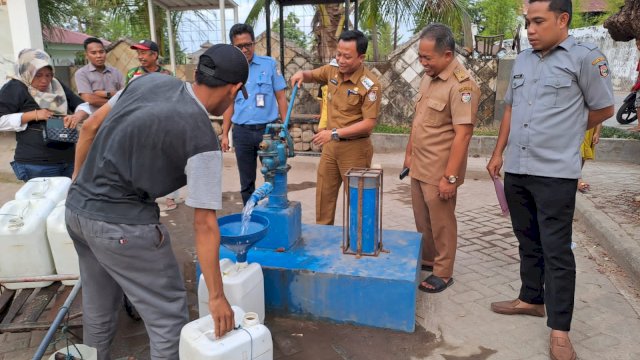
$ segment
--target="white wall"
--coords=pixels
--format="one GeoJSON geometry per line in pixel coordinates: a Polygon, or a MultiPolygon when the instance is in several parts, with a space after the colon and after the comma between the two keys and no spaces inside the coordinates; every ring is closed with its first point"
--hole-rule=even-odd
{"type": "Polygon", "coordinates": [[[606,56],[609,61],[613,85],[615,90],[626,91],[630,89],[636,81],[637,77],[636,67],[638,63],[638,52],[634,40],[627,42],[616,42],[610,36],[607,30],[600,26],[596,27],[590,27],[571,30],[571,34],[581,41],[596,44],[606,56]]]}
{"type": "MultiPolygon", "coordinates": [[[[606,29],[600,26],[571,29],[569,33],[579,41],[591,43],[597,45],[607,58],[610,64],[610,68],[614,90],[619,91],[628,91],[636,81],[637,77],[636,67],[639,59],[638,52],[635,45],[635,40],[627,42],[617,42],[612,39],[606,29]]],[[[522,49],[529,48],[530,46],[527,39],[526,30],[521,31],[522,49]]]]}
{"type": "Polygon", "coordinates": [[[6,5],[0,5],[0,87],[6,82],[6,78],[9,73],[13,73],[13,47],[9,23],[8,10],[6,5]]]}

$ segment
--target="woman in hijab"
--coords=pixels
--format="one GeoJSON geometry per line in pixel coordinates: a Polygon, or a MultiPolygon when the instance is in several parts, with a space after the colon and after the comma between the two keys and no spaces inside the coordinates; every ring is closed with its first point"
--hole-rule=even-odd
{"type": "Polygon", "coordinates": [[[67,143],[46,144],[43,139],[43,132],[47,120],[54,116],[64,116],[64,127],[74,128],[90,114],[89,106],[69,89],[55,78],[49,55],[39,49],[23,49],[19,55],[15,74],[0,90],[0,131],[15,131],[17,144],[13,161],[11,165],[18,179],[26,182],[32,178],[39,177],[62,176],[71,177],[73,171],[75,144],[67,143]]]}

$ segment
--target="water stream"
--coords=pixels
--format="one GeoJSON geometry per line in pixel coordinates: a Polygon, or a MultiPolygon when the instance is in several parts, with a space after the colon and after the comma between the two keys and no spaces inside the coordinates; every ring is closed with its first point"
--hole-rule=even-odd
{"type": "Polygon", "coordinates": [[[243,209],[242,214],[242,219],[240,235],[244,235],[246,234],[248,229],[251,216],[251,215],[256,204],[252,196],[247,202],[247,203],[243,209]]]}

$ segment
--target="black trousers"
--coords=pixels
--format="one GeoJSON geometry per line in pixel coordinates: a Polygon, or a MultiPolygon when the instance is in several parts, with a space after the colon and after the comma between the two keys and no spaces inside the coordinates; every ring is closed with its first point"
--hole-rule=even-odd
{"type": "Polygon", "coordinates": [[[235,151],[240,180],[241,194],[244,205],[248,200],[255,190],[256,171],[259,146],[266,127],[265,125],[240,125],[234,124],[233,129],[233,144],[235,151]]]}
{"type": "Polygon", "coordinates": [[[553,330],[569,331],[573,313],[576,271],[574,255],[571,249],[572,233],[572,224],[575,206],[577,179],[565,179],[506,173],[505,178],[505,192],[511,216],[514,233],[519,242],[519,251],[521,260],[520,273],[522,283],[519,299],[530,304],[545,304],[548,318],[547,325],[553,330]]]}

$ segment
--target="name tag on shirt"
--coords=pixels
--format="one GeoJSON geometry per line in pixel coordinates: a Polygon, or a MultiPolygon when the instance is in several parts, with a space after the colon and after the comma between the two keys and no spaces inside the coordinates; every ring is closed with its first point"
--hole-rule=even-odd
{"type": "Polygon", "coordinates": [[[256,106],[261,108],[265,106],[265,94],[256,94],[256,106]]]}

